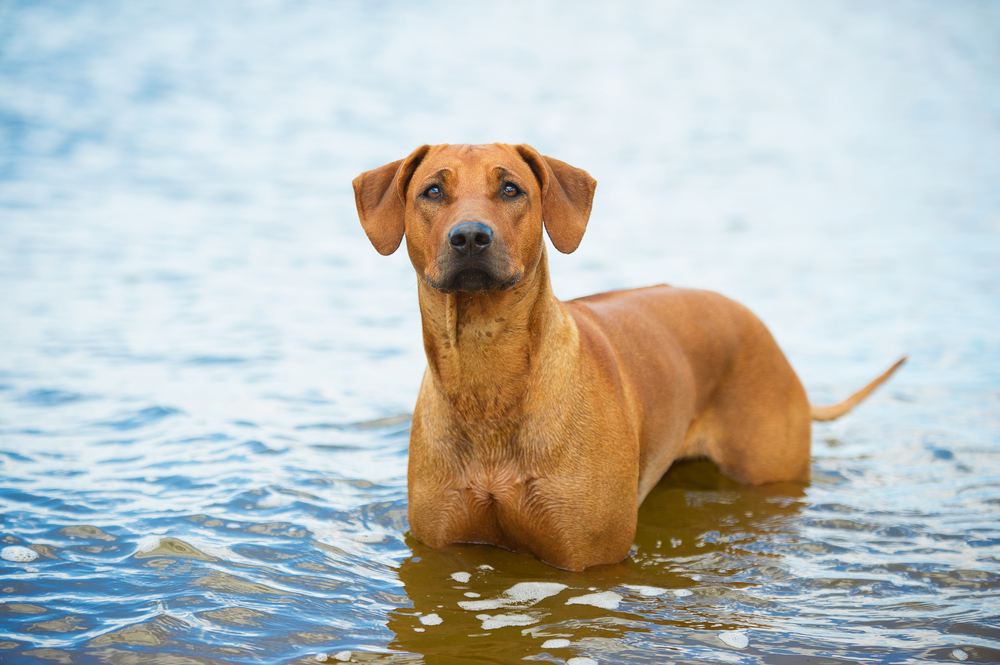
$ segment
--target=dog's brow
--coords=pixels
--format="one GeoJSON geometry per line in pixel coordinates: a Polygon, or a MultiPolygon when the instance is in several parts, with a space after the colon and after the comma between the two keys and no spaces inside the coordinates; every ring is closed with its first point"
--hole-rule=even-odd
{"type": "Polygon", "coordinates": [[[513,177],[516,175],[510,171],[506,168],[498,165],[493,168],[493,173],[496,174],[502,178],[505,177],[513,177]]]}
{"type": "Polygon", "coordinates": [[[453,176],[454,172],[451,168],[447,167],[443,167],[437,171],[426,176],[423,180],[423,182],[427,182],[435,180],[445,180],[447,176],[453,176]]]}

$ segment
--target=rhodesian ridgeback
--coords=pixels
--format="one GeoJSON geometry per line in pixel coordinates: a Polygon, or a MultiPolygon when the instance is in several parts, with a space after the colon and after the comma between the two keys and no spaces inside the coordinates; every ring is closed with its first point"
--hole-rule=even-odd
{"type": "Polygon", "coordinates": [[[490,544],[531,555],[560,568],[575,570],[624,560],[633,542],[639,505],[675,460],[707,457],[731,478],[746,484],[809,480],[811,420],[829,420],[844,414],[890,376],[905,358],[843,404],[811,407],[802,384],[764,324],[742,305],[713,292],[660,286],[604,293],[562,303],[552,294],[542,227],[558,251],[572,253],[582,241],[597,182],[586,172],[523,145],[424,145],[405,158],[359,175],[353,182],[360,221],[373,246],[383,255],[394,253],[403,238],[417,276],[424,345],[428,362],[413,415],[408,466],[409,519],[412,536],[433,548],[455,543],[490,544]]]}

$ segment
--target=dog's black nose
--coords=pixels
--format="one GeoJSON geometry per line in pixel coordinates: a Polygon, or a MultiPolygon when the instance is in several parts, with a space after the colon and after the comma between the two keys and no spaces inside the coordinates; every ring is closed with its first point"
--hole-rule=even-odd
{"type": "Polygon", "coordinates": [[[477,222],[463,222],[452,228],[448,235],[449,244],[461,254],[470,255],[478,254],[484,251],[493,243],[493,232],[487,225],[477,222]]]}

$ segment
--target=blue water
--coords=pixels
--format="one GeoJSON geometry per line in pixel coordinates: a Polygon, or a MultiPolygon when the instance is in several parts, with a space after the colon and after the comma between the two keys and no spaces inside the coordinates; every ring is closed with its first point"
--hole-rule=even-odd
{"type": "Polygon", "coordinates": [[[637,2],[626,5],[566,3],[122,3],[0,2],[0,547],[29,548],[35,561],[0,560],[0,661],[14,663],[293,663],[338,662],[566,662],[575,657],[605,663],[1000,662],[1000,12],[997,4],[961,0],[949,3],[637,2]],[[665,282],[719,290],[751,307],[771,328],[816,402],[838,401],[906,353],[911,359],[893,380],[848,418],[815,427],[813,482],[806,488],[741,488],[701,464],[678,467],[651,495],[641,511],[636,553],[625,564],[572,574],[490,547],[427,549],[407,536],[405,476],[409,420],[424,365],[414,275],[403,252],[384,259],[368,243],[357,220],[349,181],[360,172],[403,157],[422,142],[523,142],[590,172],[600,183],[588,233],[572,256],[549,252],[555,291],[563,299],[609,289],[665,282]],[[473,592],[488,600],[523,582],[559,583],[567,588],[534,604],[480,612],[461,608],[473,592]],[[621,598],[613,608],[566,603],[574,597],[609,591],[621,598]],[[719,639],[732,631],[749,638],[744,649],[719,639]],[[489,618],[511,613],[521,625],[496,626],[489,618]]]}

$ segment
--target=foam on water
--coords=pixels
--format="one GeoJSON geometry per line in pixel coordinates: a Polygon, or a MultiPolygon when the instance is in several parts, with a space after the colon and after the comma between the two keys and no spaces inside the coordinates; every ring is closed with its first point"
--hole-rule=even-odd
{"type": "Polygon", "coordinates": [[[433,613],[422,616],[420,616],[419,620],[422,624],[431,626],[435,625],[439,625],[444,621],[438,614],[433,613]]]}
{"type": "Polygon", "coordinates": [[[741,631],[727,631],[719,634],[718,636],[721,641],[728,645],[738,649],[742,649],[747,647],[749,643],[749,639],[745,633],[741,631]]]}
{"type": "Polygon", "coordinates": [[[385,534],[379,533],[361,533],[353,535],[353,539],[357,542],[364,543],[380,543],[384,541],[386,537],[385,534]]]}
{"type": "Polygon", "coordinates": [[[460,583],[468,583],[471,578],[471,574],[467,572],[457,572],[451,574],[451,578],[456,581],[460,583]]]}
{"type": "Polygon", "coordinates": [[[25,563],[34,561],[40,557],[37,552],[29,548],[21,546],[8,546],[0,550],[0,558],[8,561],[25,563]]]}
{"type": "Polygon", "coordinates": [[[652,586],[634,585],[623,585],[625,588],[635,592],[643,596],[657,596],[665,593],[669,590],[652,586]]]}
{"type": "Polygon", "coordinates": [[[136,543],[136,553],[147,554],[157,549],[161,543],[161,537],[154,535],[148,535],[139,539],[136,543]]]}
{"type": "Polygon", "coordinates": [[[257,502],[257,508],[274,508],[287,505],[292,503],[292,498],[281,494],[273,493],[265,496],[257,502]]]}
{"type": "Polygon", "coordinates": [[[555,595],[568,587],[558,583],[532,582],[523,582],[514,585],[497,598],[474,601],[462,601],[458,603],[461,608],[472,611],[491,610],[505,608],[524,608],[529,607],[544,599],[555,595]]]}
{"type": "Polygon", "coordinates": [[[565,648],[570,646],[571,644],[570,640],[565,639],[561,638],[551,639],[544,642],[541,646],[542,649],[560,649],[565,648]]]}
{"type": "Polygon", "coordinates": [[[529,626],[539,621],[538,617],[528,614],[507,613],[505,614],[492,615],[483,614],[477,615],[476,618],[482,621],[482,630],[493,630],[506,627],[516,626],[520,627],[529,626]]]}
{"type": "Polygon", "coordinates": [[[605,609],[617,609],[622,599],[620,595],[610,591],[595,593],[571,598],[565,602],[566,605],[572,605],[576,604],[589,605],[605,609]]]}

